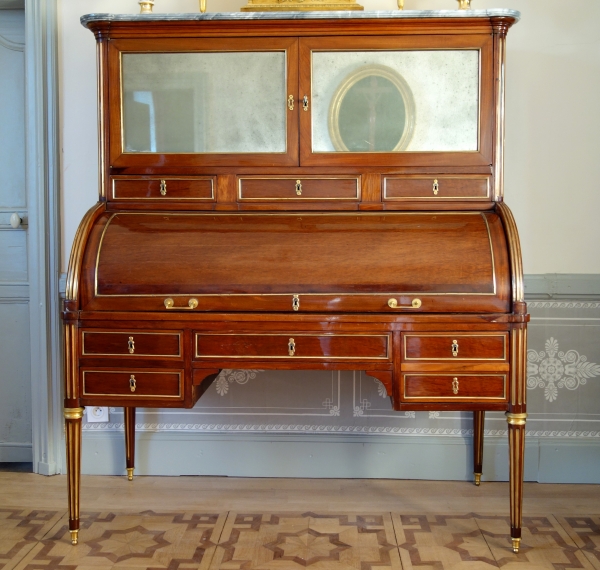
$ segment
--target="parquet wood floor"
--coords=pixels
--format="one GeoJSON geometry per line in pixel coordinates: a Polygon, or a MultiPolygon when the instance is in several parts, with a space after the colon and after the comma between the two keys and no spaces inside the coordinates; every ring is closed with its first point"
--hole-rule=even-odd
{"type": "Polygon", "coordinates": [[[84,476],[82,483],[82,526],[79,545],[72,547],[67,529],[65,476],[45,477],[23,473],[0,473],[0,570],[193,570],[354,570],[541,569],[566,570],[580,568],[600,570],[600,486],[526,484],[522,550],[516,555],[510,550],[507,483],[484,483],[478,488],[466,482],[377,480],[250,479],[211,477],[137,477],[130,483],[123,477],[84,476]]]}

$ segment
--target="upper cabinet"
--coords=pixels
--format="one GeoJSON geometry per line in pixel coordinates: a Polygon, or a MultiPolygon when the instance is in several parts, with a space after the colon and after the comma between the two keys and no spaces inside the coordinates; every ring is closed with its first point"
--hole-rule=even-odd
{"type": "Polygon", "coordinates": [[[501,159],[503,128],[504,37],[516,14],[510,11],[473,11],[473,16],[449,12],[417,20],[408,14],[378,13],[329,19],[321,14],[290,18],[260,15],[260,24],[249,26],[234,14],[209,15],[174,18],[89,15],[83,22],[95,31],[99,42],[101,95],[108,103],[102,123],[107,167],[116,175],[120,172],[152,175],[154,167],[164,172],[181,168],[224,167],[280,167],[459,168],[468,173],[489,173],[501,159]]]}

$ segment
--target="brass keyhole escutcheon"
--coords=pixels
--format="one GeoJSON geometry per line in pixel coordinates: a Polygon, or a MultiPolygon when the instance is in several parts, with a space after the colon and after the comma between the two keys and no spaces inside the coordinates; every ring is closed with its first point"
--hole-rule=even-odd
{"type": "Polygon", "coordinates": [[[305,111],[308,111],[309,105],[308,96],[306,95],[304,95],[302,103],[304,112],[305,111]]]}
{"type": "Polygon", "coordinates": [[[128,340],[128,350],[130,354],[134,354],[135,348],[134,336],[130,336],[128,340]]]}
{"type": "Polygon", "coordinates": [[[129,383],[130,389],[132,393],[135,392],[136,388],[136,380],[134,375],[131,375],[129,381],[129,383]]]}
{"type": "Polygon", "coordinates": [[[160,181],[160,193],[163,197],[164,196],[167,194],[167,185],[166,180],[162,179],[160,181]]]}
{"type": "Polygon", "coordinates": [[[439,184],[437,179],[434,179],[433,186],[433,194],[437,196],[439,191],[439,184]]]}
{"type": "Polygon", "coordinates": [[[457,377],[454,377],[452,381],[452,390],[455,395],[457,395],[459,391],[459,381],[457,377]]]}
{"type": "Polygon", "coordinates": [[[300,302],[299,295],[293,295],[292,306],[292,307],[294,311],[298,311],[300,307],[300,302]]]}
{"type": "Polygon", "coordinates": [[[453,358],[458,356],[459,347],[457,339],[452,341],[451,350],[453,358]]]}
{"type": "Polygon", "coordinates": [[[295,190],[297,195],[302,195],[302,185],[301,180],[296,180],[295,190]]]}
{"type": "Polygon", "coordinates": [[[294,110],[294,96],[290,94],[288,97],[288,103],[287,101],[288,107],[288,108],[290,111],[294,110]]]}
{"type": "Polygon", "coordinates": [[[294,356],[295,354],[295,343],[294,338],[289,338],[288,345],[288,352],[289,356],[294,356]]]}

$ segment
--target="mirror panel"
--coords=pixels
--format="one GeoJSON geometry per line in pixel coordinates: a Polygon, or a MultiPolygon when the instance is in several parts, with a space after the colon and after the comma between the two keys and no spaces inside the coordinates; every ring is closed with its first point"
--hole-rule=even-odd
{"type": "Polygon", "coordinates": [[[245,52],[141,53],[122,53],[122,123],[123,149],[125,153],[286,153],[286,55],[285,51],[245,52]]]}
{"type": "Polygon", "coordinates": [[[311,85],[312,89],[312,151],[316,153],[339,152],[453,152],[477,151],[479,146],[479,49],[437,50],[417,50],[312,51],[311,85]]]}

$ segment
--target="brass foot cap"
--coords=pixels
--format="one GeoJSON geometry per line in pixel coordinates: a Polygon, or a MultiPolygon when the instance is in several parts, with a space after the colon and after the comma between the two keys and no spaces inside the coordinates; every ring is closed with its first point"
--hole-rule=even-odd
{"type": "Polygon", "coordinates": [[[474,473],[474,482],[476,486],[480,486],[482,473],[474,473]]]}
{"type": "Polygon", "coordinates": [[[73,545],[77,545],[78,543],[78,536],[79,530],[70,530],[71,540],[71,541],[73,545]]]}
{"type": "Polygon", "coordinates": [[[521,540],[520,538],[512,538],[512,548],[514,553],[518,553],[519,551],[520,544],[521,540]]]}
{"type": "Polygon", "coordinates": [[[131,481],[133,480],[134,468],[127,468],[127,477],[129,481],[131,481]]]}

